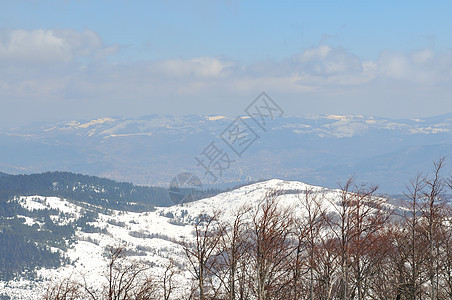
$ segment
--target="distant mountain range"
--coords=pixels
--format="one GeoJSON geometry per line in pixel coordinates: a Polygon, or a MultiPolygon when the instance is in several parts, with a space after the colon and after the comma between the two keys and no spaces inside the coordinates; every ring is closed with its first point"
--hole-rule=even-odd
{"type": "MultiPolygon", "coordinates": [[[[335,115],[292,117],[277,117],[268,121],[265,131],[249,118],[242,119],[247,125],[254,140],[237,153],[225,142],[235,118],[219,116],[168,116],[154,115],[137,118],[112,117],[93,120],[60,122],[43,122],[17,128],[0,128],[0,169],[4,172],[15,174],[60,170],[95,175],[142,185],[168,186],[176,175],[183,172],[192,172],[206,185],[213,183],[244,183],[261,179],[276,178],[298,180],[328,187],[335,187],[352,175],[361,180],[379,184],[382,192],[401,193],[409,179],[419,171],[429,172],[433,160],[452,154],[452,113],[431,118],[394,120],[383,118],[354,115],[335,115]],[[196,159],[210,146],[214,145],[229,156],[228,168],[223,169],[215,182],[196,159]]],[[[452,173],[452,161],[443,170],[447,173],[452,173]]]]}

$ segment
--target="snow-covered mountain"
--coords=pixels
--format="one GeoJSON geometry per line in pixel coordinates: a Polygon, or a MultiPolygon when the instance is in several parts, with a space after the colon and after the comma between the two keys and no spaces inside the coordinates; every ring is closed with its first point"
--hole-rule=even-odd
{"type": "MultiPolygon", "coordinates": [[[[68,263],[57,269],[49,269],[43,268],[37,271],[38,280],[30,281],[22,278],[0,283],[0,291],[3,291],[14,299],[40,299],[50,281],[69,277],[80,280],[84,278],[89,282],[98,283],[102,282],[107,259],[105,254],[109,247],[121,245],[125,247],[131,259],[145,260],[152,267],[152,274],[161,274],[170,259],[176,262],[182,271],[178,276],[179,292],[188,287],[188,273],[184,253],[180,241],[193,239],[193,222],[201,214],[212,214],[216,211],[221,211],[220,220],[229,221],[241,207],[256,208],[268,192],[279,191],[278,203],[286,207],[294,207],[296,214],[304,214],[300,194],[308,190],[316,194],[322,195],[322,204],[327,211],[333,210],[333,205],[339,201],[340,191],[316,186],[311,186],[301,182],[279,180],[275,179],[246,186],[205,199],[164,208],[158,208],[154,211],[138,213],[127,211],[105,210],[100,207],[54,197],[44,197],[38,196],[18,197],[14,200],[22,207],[29,211],[36,211],[48,209],[58,210],[51,217],[53,222],[58,225],[69,224],[86,215],[96,213],[96,217],[89,222],[90,230],[77,228],[75,232],[75,240],[67,243],[67,251],[53,247],[53,251],[60,251],[69,259],[68,263]]],[[[42,226],[42,220],[25,216],[17,216],[25,219],[25,224],[29,226],[42,226]]]]}
{"type": "MultiPolygon", "coordinates": [[[[230,163],[220,175],[217,182],[246,182],[272,178],[298,180],[332,188],[349,176],[354,175],[359,178],[380,185],[382,190],[389,193],[401,193],[408,179],[421,170],[429,170],[432,160],[452,154],[452,114],[432,118],[399,120],[355,115],[339,115],[288,117],[279,117],[267,122],[265,131],[249,118],[242,119],[249,127],[253,142],[238,156],[221,137],[236,118],[231,117],[190,115],[186,116],[166,116],[154,115],[137,118],[111,117],[88,120],[37,123],[17,128],[0,128],[0,170],[11,174],[40,172],[51,170],[65,170],[147,185],[167,186],[176,175],[182,172],[190,172],[198,176],[204,184],[212,183],[212,177],[207,174],[196,159],[212,142],[221,150],[229,155],[230,163]]],[[[446,168],[452,169],[450,163],[446,168]]]]}

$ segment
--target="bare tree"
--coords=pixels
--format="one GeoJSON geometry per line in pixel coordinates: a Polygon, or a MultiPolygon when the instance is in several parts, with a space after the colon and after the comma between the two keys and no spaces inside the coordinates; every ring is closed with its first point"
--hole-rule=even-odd
{"type": "Polygon", "coordinates": [[[373,265],[379,260],[383,249],[382,245],[384,241],[383,229],[391,215],[384,205],[384,199],[373,196],[378,187],[357,186],[351,195],[352,199],[351,206],[352,204],[351,217],[350,256],[352,259],[352,268],[354,272],[354,279],[359,300],[365,299],[367,294],[367,288],[370,283],[373,265]]]}
{"type": "Polygon", "coordinates": [[[378,241],[368,254],[372,262],[369,267],[371,273],[370,280],[365,283],[365,288],[369,290],[366,295],[366,299],[407,299],[406,294],[407,285],[405,284],[406,274],[406,265],[405,254],[399,251],[404,251],[402,245],[404,245],[404,241],[406,234],[402,223],[387,224],[384,229],[378,233],[378,241]]]}
{"type": "Polygon", "coordinates": [[[144,300],[154,300],[159,299],[158,296],[158,286],[154,278],[154,277],[147,275],[149,276],[142,277],[139,281],[137,285],[137,288],[133,290],[130,294],[132,296],[126,295],[122,299],[127,300],[125,299],[144,300]]]}
{"type": "Polygon", "coordinates": [[[182,243],[190,268],[191,273],[197,282],[199,295],[199,299],[203,300],[207,298],[207,290],[206,285],[208,278],[211,274],[210,269],[217,254],[219,244],[221,237],[221,233],[219,232],[218,215],[220,213],[215,213],[211,216],[204,214],[199,215],[193,226],[194,228],[195,240],[182,243]]]}
{"type": "Polygon", "coordinates": [[[404,210],[403,219],[404,223],[402,228],[406,229],[403,239],[399,239],[398,246],[402,259],[400,264],[402,264],[403,272],[408,272],[409,284],[405,284],[401,273],[400,284],[403,286],[408,286],[408,293],[406,297],[413,300],[420,299],[422,296],[422,291],[421,287],[424,282],[422,278],[422,270],[426,259],[425,254],[427,249],[424,236],[420,235],[421,217],[420,213],[421,211],[425,185],[425,180],[419,172],[413,179],[411,179],[406,193],[404,194],[407,199],[406,211],[404,210]],[[409,263],[410,268],[403,268],[404,263],[409,263]]]}
{"type": "Polygon", "coordinates": [[[180,271],[176,266],[174,260],[170,259],[169,260],[167,264],[166,263],[165,269],[161,278],[162,295],[164,300],[169,300],[174,292],[176,283],[174,280],[174,276],[179,273],[180,273],[180,271]]]}
{"type": "Polygon", "coordinates": [[[340,281],[340,290],[339,297],[342,299],[352,299],[356,297],[361,300],[366,297],[367,289],[365,285],[372,275],[373,253],[377,248],[380,242],[381,232],[388,220],[390,215],[385,208],[383,199],[374,196],[377,186],[356,185],[352,177],[340,188],[340,199],[338,203],[334,201],[330,201],[335,211],[335,215],[329,216],[327,224],[337,240],[337,249],[340,260],[340,268],[341,272],[340,281]]]}
{"type": "Polygon", "coordinates": [[[106,281],[101,290],[94,288],[90,282],[87,282],[86,277],[82,278],[83,283],[70,278],[64,279],[59,283],[49,285],[46,293],[43,299],[50,300],[73,300],[80,299],[105,300],[152,300],[156,299],[157,286],[152,277],[143,273],[150,268],[140,262],[127,259],[125,255],[125,248],[121,246],[110,248],[108,262],[105,277],[106,281]]]}
{"type": "Polygon", "coordinates": [[[44,300],[74,300],[83,299],[83,290],[81,284],[74,280],[70,277],[57,282],[51,282],[47,288],[46,292],[43,297],[44,300]]]}
{"type": "Polygon", "coordinates": [[[247,263],[249,242],[247,239],[247,233],[246,229],[248,225],[246,218],[250,211],[249,207],[243,206],[234,213],[234,218],[231,223],[227,222],[222,222],[220,231],[221,235],[219,246],[218,257],[212,271],[217,278],[221,283],[225,292],[227,299],[231,300],[248,298],[247,286],[245,278],[247,273],[247,263]]]}
{"type": "Polygon", "coordinates": [[[287,285],[290,270],[287,266],[288,260],[293,250],[291,243],[293,223],[293,209],[289,208],[279,209],[277,198],[280,193],[273,191],[266,194],[252,218],[252,232],[251,237],[252,245],[250,249],[252,263],[255,270],[254,282],[255,294],[258,300],[279,299],[284,295],[284,289],[287,285]]]}
{"type": "Polygon", "coordinates": [[[344,186],[340,186],[340,199],[338,204],[333,201],[330,201],[335,210],[336,215],[325,218],[328,222],[328,225],[332,233],[334,234],[337,241],[336,245],[340,260],[340,268],[341,272],[340,279],[340,283],[341,287],[340,292],[340,297],[345,300],[349,298],[349,277],[350,261],[349,252],[351,233],[351,201],[350,195],[353,184],[353,179],[349,178],[344,186]]]}
{"type": "Polygon", "coordinates": [[[443,270],[444,276],[443,281],[444,298],[452,299],[452,211],[451,204],[448,204],[446,210],[447,208],[447,219],[446,224],[449,226],[445,226],[444,239],[444,254],[441,263],[443,266],[443,270]]]}
{"type": "Polygon", "coordinates": [[[316,266],[319,259],[316,255],[320,252],[316,250],[320,243],[322,226],[324,226],[324,209],[321,204],[322,198],[318,197],[323,195],[311,188],[307,188],[302,195],[298,195],[300,205],[302,210],[301,215],[297,217],[294,224],[295,228],[295,250],[290,264],[293,270],[292,279],[292,295],[293,299],[299,299],[304,292],[302,290],[302,279],[307,271],[309,279],[308,286],[309,299],[316,299],[314,291],[315,287],[315,273],[319,272],[316,266]]]}
{"type": "Polygon", "coordinates": [[[110,300],[125,300],[129,299],[144,300],[154,299],[156,291],[156,284],[152,277],[143,274],[149,267],[140,262],[132,260],[127,260],[125,256],[125,247],[110,247],[109,260],[107,271],[105,275],[107,280],[107,284],[104,288],[103,294],[105,299],[110,300]]]}
{"type": "Polygon", "coordinates": [[[339,267],[340,263],[339,255],[337,250],[338,248],[338,242],[334,234],[325,232],[320,235],[320,239],[319,243],[315,249],[316,254],[315,255],[316,260],[315,263],[314,268],[317,274],[317,285],[315,295],[318,299],[327,300],[332,299],[334,294],[333,290],[338,290],[339,288],[340,275],[337,277],[337,271],[339,267]]]}
{"type": "Polygon", "coordinates": [[[439,264],[443,239],[442,233],[445,219],[445,216],[442,214],[444,205],[446,183],[447,183],[440,173],[444,166],[445,162],[445,158],[443,157],[434,162],[434,168],[432,176],[425,178],[425,187],[423,193],[425,200],[421,213],[424,221],[421,227],[421,231],[427,239],[428,245],[427,254],[428,252],[428,275],[430,283],[430,299],[434,300],[438,299],[439,285],[439,275],[441,266],[439,264]]]}

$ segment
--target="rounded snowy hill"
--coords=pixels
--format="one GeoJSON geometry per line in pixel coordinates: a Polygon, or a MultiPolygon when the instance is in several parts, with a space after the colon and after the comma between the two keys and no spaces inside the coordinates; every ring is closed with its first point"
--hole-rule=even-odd
{"type": "Polygon", "coordinates": [[[311,185],[297,181],[289,181],[277,179],[265,181],[241,187],[237,189],[208,198],[188,203],[179,204],[168,208],[159,208],[163,215],[173,215],[179,222],[187,224],[195,217],[200,214],[210,214],[216,212],[220,212],[223,218],[231,218],[241,207],[257,208],[264,199],[267,194],[274,192],[278,195],[276,199],[280,205],[293,207],[299,213],[303,213],[302,202],[307,191],[326,209],[330,210],[334,209],[333,204],[337,203],[339,199],[341,191],[336,189],[328,189],[318,186],[311,185]]]}

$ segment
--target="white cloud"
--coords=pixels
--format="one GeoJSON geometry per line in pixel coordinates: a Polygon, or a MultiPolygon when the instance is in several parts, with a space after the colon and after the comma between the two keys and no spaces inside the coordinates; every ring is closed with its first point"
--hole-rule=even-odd
{"type": "Polygon", "coordinates": [[[192,76],[197,77],[202,77],[206,78],[211,77],[218,77],[225,74],[223,73],[227,67],[231,66],[232,63],[215,58],[207,57],[200,57],[186,60],[178,59],[173,59],[167,60],[160,62],[155,63],[154,68],[159,71],[169,76],[176,77],[188,77],[192,76]]]}
{"type": "Polygon", "coordinates": [[[436,53],[430,49],[425,49],[411,53],[394,52],[388,51],[383,52],[377,62],[379,73],[379,77],[382,79],[397,80],[401,82],[409,82],[419,84],[432,86],[445,83],[445,82],[449,83],[452,79],[452,52],[450,51],[436,53]]]}
{"type": "Polygon", "coordinates": [[[318,46],[320,47],[307,49],[302,53],[293,57],[293,61],[298,70],[308,75],[320,76],[327,77],[339,74],[352,74],[350,73],[358,74],[362,72],[362,63],[357,56],[339,47],[337,48],[333,48],[329,46],[318,46]]]}
{"type": "Polygon", "coordinates": [[[403,79],[408,77],[411,73],[411,65],[408,57],[402,54],[396,53],[383,53],[378,62],[378,65],[382,76],[392,79],[403,79]]]}
{"type": "Polygon", "coordinates": [[[0,31],[0,62],[12,63],[16,64],[21,63],[29,64],[52,63],[61,63],[68,62],[78,57],[91,56],[110,50],[115,47],[106,47],[97,33],[87,30],[80,32],[71,29],[63,30],[38,29],[30,31],[19,29],[17,30],[6,30],[0,31]]]}
{"type": "Polygon", "coordinates": [[[330,53],[331,53],[332,49],[331,47],[326,45],[324,45],[314,48],[310,48],[306,50],[300,55],[299,56],[299,60],[303,62],[309,62],[315,60],[325,60],[330,53]]]}
{"type": "Polygon", "coordinates": [[[340,47],[335,48],[326,45],[307,49],[301,53],[293,56],[280,62],[270,61],[259,62],[250,66],[243,66],[244,73],[255,78],[264,77],[272,77],[292,79],[296,77],[296,81],[291,80],[295,84],[317,88],[324,86],[337,85],[353,85],[368,82],[374,78],[376,74],[376,67],[374,62],[366,61],[361,61],[355,54],[351,53],[340,47]]]}
{"type": "Polygon", "coordinates": [[[419,65],[427,63],[434,58],[435,54],[434,53],[431,49],[425,49],[411,54],[412,59],[415,64],[419,65]]]}
{"type": "MultiPolygon", "coordinates": [[[[410,107],[412,112],[418,109],[421,115],[424,110],[411,103],[415,100],[421,104],[423,97],[447,99],[452,91],[452,51],[436,52],[430,48],[410,53],[384,51],[376,60],[364,60],[347,49],[324,45],[307,49],[286,59],[262,61],[250,64],[242,63],[227,58],[206,56],[183,59],[125,62],[116,62],[113,55],[107,61],[96,58],[115,54],[117,46],[107,47],[99,35],[93,31],[55,30],[40,29],[31,31],[17,30],[0,32],[0,89],[0,99],[19,110],[23,107],[23,103],[49,104],[45,112],[52,113],[51,103],[89,103],[91,109],[105,115],[104,109],[110,109],[112,114],[126,114],[133,110],[146,114],[142,106],[150,107],[152,112],[181,110],[179,113],[191,112],[201,106],[215,108],[220,107],[225,98],[232,102],[250,98],[264,90],[289,99],[304,99],[298,104],[304,111],[330,109],[329,113],[344,112],[368,114],[379,109],[385,113],[385,105],[390,106],[397,102],[398,107],[410,107]]],[[[8,110],[3,108],[3,114],[7,117],[8,110]]]]}

